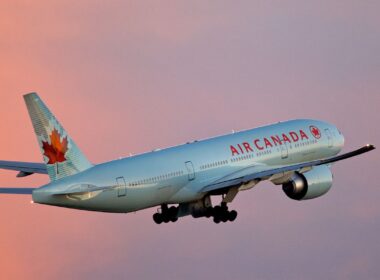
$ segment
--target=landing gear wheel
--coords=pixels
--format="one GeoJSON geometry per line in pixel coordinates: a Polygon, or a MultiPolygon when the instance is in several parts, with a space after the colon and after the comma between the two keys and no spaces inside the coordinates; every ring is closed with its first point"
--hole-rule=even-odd
{"type": "Polygon", "coordinates": [[[164,223],[168,223],[170,221],[170,217],[168,215],[164,215],[162,220],[163,220],[164,223]]]}
{"type": "Polygon", "coordinates": [[[231,222],[235,220],[237,216],[237,211],[233,210],[229,211],[228,208],[227,203],[223,202],[219,205],[216,205],[216,206],[212,208],[211,206],[210,211],[211,212],[206,211],[206,212],[205,216],[208,217],[208,214],[211,214],[215,223],[219,223],[221,222],[226,223],[224,222],[230,221],[231,222]]]}
{"type": "Polygon", "coordinates": [[[179,219],[176,217],[171,217],[170,221],[173,222],[175,222],[179,219]]]}
{"type": "Polygon", "coordinates": [[[177,216],[178,210],[178,208],[174,206],[171,206],[168,210],[167,212],[169,216],[173,217],[177,216]]]}
{"type": "Polygon", "coordinates": [[[229,212],[227,211],[224,211],[221,213],[220,220],[224,223],[228,221],[228,216],[229,212]]]}
{"type": "Polygon", "coordinates": [[[232,222],[236,219],[237,215],[237,211],[233,210],[229,212],[228,215],[228,219],[231,223],[232,222]]]}
{"type": "Polygon", "coordinates": [[[159,213],[156,213],[153,215],[153,219],[156,224],[161,224],[163,222],[162,217],[163,216],[159,213]]]}
{"type": "Polygon", "coordinates": [[[210,218],[212,215],[213,211],[212,207],[208,207],[206,211],[205,217],[208,218],[210,218]]]}
{"type": "Polygon", "coordinates": [[[219,216],[221,212],[222,209],[220,205],[219,207],[218,205],[214,207],[212,212],[213,212],[212,214],[215,218],[215,216],[219,216]]]}

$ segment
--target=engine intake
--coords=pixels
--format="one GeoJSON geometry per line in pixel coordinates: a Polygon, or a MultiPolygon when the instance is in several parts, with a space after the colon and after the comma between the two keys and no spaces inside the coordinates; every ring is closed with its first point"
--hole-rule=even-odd
{"type": "Polygon", "coordinates": [[[332,185],[332,180],[333,178],[332,173],[329,167],[324,165],[322,165],[313,168],[313,169],[305,173],[296,173],[291,177],[290,181],[283,184],[283,190],[288,197],[295,200],[304,200],[311,199],[319,197],[323,195],[329,191],[332,185]]]}

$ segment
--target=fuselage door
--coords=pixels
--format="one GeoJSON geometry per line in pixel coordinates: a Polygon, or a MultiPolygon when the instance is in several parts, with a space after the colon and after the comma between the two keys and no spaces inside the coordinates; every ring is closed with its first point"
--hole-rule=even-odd
{"type": "Polygon", "coordinates": [[[333,145],[333,139],[331,131],[327,128],[326,130],[325,128],[325,132],[327,137],[328,143],[328,147],[332,147],[333,145]]]}
{"type": "Polygon", "coordinates": [[[288,158],[288,148],[286,142],[283,141],[281,147],[281,158],[283,159],[288,158]]]}
{"type": "Polygon", "coordinates": [[[190,161],[186,161],[188,162],[185,162],[186,169],[188,173],[188,180],[191,181],[195,179],[195,173],[193,163],[190,161]]]}
{"type": "Polygon", "coordinates": [[[117,177],[116,179],[117,185],[117,189],[118,197],[126,196],[126,183],[124,177],[117,177]]]}

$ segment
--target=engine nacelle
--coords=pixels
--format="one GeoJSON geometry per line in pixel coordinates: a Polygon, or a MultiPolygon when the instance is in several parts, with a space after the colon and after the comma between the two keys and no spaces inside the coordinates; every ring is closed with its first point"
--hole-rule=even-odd
{"type": "Polygon", "coordinates": [[[332,173],[329,167],[324,165],[313,167],[313,169],[303,174],[299,173],[295,173],[288,182],[283,184],[283,190],[288,197],[295,200],[302,200],[311,199],[319,197],[323,195],[329,191],[332,185],[332,181],[333,177],[332,173]]]}

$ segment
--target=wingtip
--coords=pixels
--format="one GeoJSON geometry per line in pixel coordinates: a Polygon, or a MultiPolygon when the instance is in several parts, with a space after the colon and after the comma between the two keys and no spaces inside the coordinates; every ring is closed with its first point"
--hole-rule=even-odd
{"type": "Polygon", "coordinates": [[[372,144],[367,144],[365,147],[369,150],[373,150],[377,148],[372,144]]]}

